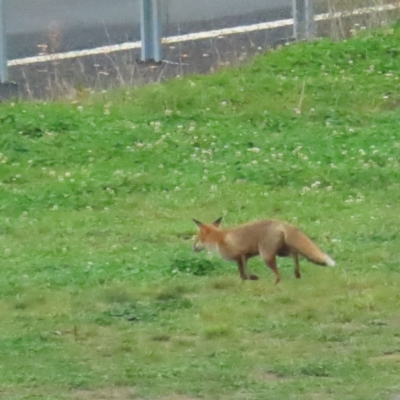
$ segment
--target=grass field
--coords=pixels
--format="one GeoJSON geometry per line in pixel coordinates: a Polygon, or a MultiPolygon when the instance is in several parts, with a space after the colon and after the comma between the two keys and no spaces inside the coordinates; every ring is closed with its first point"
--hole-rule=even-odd
{"type": "Polygon", "coordinates": [[[163,84],[94,95],[82,90],[75,102],[17,102],[0,104],[0,253],[2,257],[0,287],[0,399],[154,399],[161,400],[368,399],[398,399],[400,395],[400,107],[400,24],[338,43],[325,40],[288,46],[257,58],[239,68],[222,70],[213,75],[178,78],[163,84]],[[282,282],[275,286],[273,275],[258,258],[249,263],[261,280],[240,282],[236,266],[206,253],[194,254],[190,248],[196,229],[192,217],[208,223],[223,214],[225,226],[260,218],[276,218],[292,222],[307,232],[337,262],[337,268],[321,268],[302,260],[303,279],[295,280],[291,260],[279,259],[282,282]]]}

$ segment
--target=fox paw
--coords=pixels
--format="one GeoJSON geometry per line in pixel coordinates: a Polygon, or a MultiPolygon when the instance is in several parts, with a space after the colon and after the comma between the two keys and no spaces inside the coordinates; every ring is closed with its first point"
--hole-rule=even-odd
{"type": "Polygon", "coordinates": [[[257,280],[259,279],[257,275],[251,274],[249,275],[241,275],[241,279],[244,280],[257,280]]]}

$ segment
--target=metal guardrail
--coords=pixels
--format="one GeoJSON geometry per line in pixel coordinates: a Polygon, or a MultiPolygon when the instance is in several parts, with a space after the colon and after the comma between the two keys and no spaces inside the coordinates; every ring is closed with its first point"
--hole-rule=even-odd
{"type": "Polygon", "coordinates": [[[8,80],[7,59],[7,52],[6,31],[6,22],[5,13],[3,5],[3,0],[0,0],[0,83],[6,82],[8,80]]]}
{"type": "Polygon", "coordinates": [[[116,51],[136,49],[141,48],[141,57],[143,61],[151,59],[157,61],[162,61],[162,44],[166,44],[207,38],[238,33],[242,33],[293,25],[293,35],[296,40],[305,40],[313,38],[315,33],[315,22],[354,15],[366,15],[374,12],[391,11],[400,8],[398,3],[360,8],[349,12],[339,12],[314,15],[313,0],[293,0],[293,19],[289,19],[233,28],[227,28],[204,32],[162,38],[161,19],[162,21],[161,0],[140,0],[141,12],[141,42],[131,42],[84,50],[50,54],[7,61],[6,20],[4,0],[0,0],[0,83],[7,82],[7,66],[14,66],[72,58],[94,54],[110,53],[116,51]]]}
{"type": "MultiPolygon", "coordinates": [[[[152,60],[158,62],[162,61],[162,33],[161,22],[162,18],[161,11],[161,0],[140,0],[141,20],[141,61],[152,60]]],[[[296,39],[306,39],[313,36],[312,11],[311,2],[314,0],[293,0],[294,20],[294,35],[296,39]]],[[[0,0],[0,83],[6,82],[8,77],[7,70],[7,60],[6,23],[5,8],[2,0],[0,0]]]]}
{"type": "Polygon", "coordinates": [[[313,5],[313,0],[293,0],[293,20],[294,38],[297,40],[308,40],[313,38],[315,34],[314,16],[313,5]]]}
{"type": "Polygon", "coordinates": [[[151,59],[157,62],[162,61],[161,34],[161,8],[160,0],[141,0],[141,38],[142,42],[141,51],[141,57],[142,61],[151,59]]]}

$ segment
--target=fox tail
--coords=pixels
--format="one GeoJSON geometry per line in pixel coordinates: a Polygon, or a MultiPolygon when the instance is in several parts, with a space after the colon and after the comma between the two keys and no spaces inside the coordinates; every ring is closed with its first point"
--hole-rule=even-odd
{"type": "Polygon", "coordinates": [[[335,266],[335,261],[328,255],[320,250],[319,248],[311,239],[298,229],[294,228],[294,230],[285,235],[285,240],[288,245],[296,250],[297,252],[310,261],[318,265],[329,266],[335,266]]]}

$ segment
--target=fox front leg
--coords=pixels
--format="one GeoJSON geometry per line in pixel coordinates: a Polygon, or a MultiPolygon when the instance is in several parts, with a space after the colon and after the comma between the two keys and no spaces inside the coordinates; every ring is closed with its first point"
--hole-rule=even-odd
{"type": "Polygon", "coordinates": [[[247,260],[243,255],[236,260],[237,262],[238,267],[240,276],[242,280],[249,280],[247,279],[254,280],[258,280],[258,276],[254,274],[247,275],[246,270],[247,260]]]}
{"type": "Polygon", "coordinates": [[[299,261],[299,257],[297,253],[296,252],[293,256],[294,262],[294,269],[295,277],[299,279],[301,278],[300,268],[299,261]]]}

